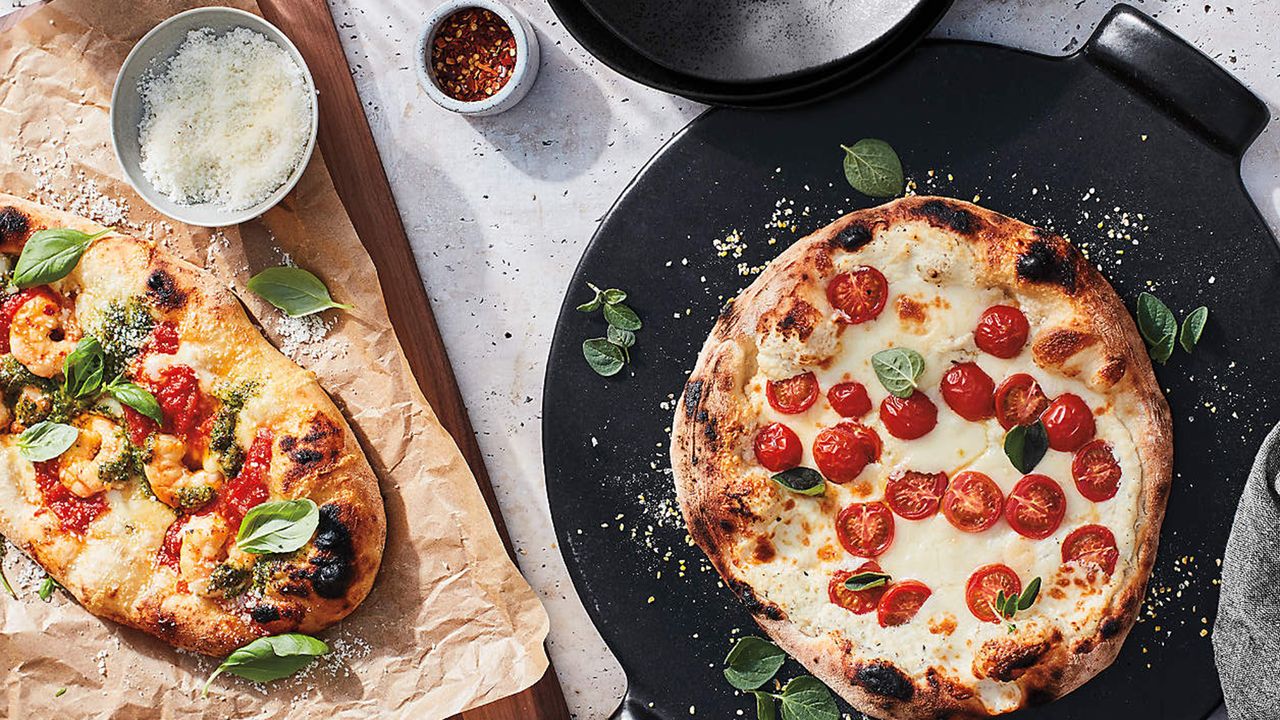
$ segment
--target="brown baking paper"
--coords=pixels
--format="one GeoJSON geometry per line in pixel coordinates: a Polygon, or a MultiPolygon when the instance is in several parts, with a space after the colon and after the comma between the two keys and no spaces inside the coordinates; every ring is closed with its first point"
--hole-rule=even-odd
{"type": "Polygon", "coordinates": [[[264,686],[223,675],[205,699],[198,690],[218,660],[176,650],[140,632],[94,617],[60,591],[47,604],[36,597],[41,571],[10,546],[4,569],[21,594],[16,602],[0,594],[0,717],[186,718],[191,717],[441,718],[516,692],[534,683],[548,667],[543,645],[549,621],[537,598],[509,560],[468,466],[419,391],[391,328],[374,267],[351,226],[317,150],[298,188],[260,220],[215,232],[167,221],[132,192],[121,176],[109,140],[109,108],[112,85],[127,51],[154,24],[196,3],[173,0],[60,0],[32,12],[0,34],[0,190],[67,209],[157,242],[185,259],[210,270],[234,289],[277,346],[315,374],[350,420],[379,478],[389,522],[382,568],[368,599],[348,619],[321,634],[334,650],[297,677],[264,686]],[[339,300],[355,308],[292,321],[242,288],[249,275],[263,268],[292,260],[320,275],[339,300]]]}

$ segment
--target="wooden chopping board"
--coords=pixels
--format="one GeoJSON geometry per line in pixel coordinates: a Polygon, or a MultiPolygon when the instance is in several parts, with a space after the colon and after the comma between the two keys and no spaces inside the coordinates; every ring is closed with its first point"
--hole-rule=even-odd
{"type": "MultiPolygon", "coordinates": [[[[357,233],[376,266],[390,318],[418,384],[446,430],[451,434],[470,466],[509,553],[513,550],[487,472],[409,243],[331,15],[325,0],[258,0],[265,18],[282,29],[298,47],[313,74],[320,97],[318,142],[334,184],[357,233]]],[[[568,720],[569,712],[552,666],[535,686],[515,695],[460,714],[466,720],[568,720]]]]}

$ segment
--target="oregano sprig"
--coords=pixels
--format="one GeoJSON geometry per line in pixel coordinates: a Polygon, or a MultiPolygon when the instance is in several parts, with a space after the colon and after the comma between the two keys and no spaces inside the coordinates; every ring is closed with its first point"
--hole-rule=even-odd
{"type": "Polygon", "coordinates": [[[924,369],[924,358],[916,351],[906,348],[891,348],[875,353],[871,359],[873,370],[881,383],[890,394],[900,398],[908,398],[914,393],[918,385],[918,380],[924,369]]]}
{"type": "Polygon", "coordinates": [[[997,619],[1004,622],[1010,634],[1016,631],[1016,626],[1012,621],[1017,612],[1024,611],[1030,608],[1038,597],[1042,582],[1040,577],[1036,577],[1019,593],[1006,596],[1003,589],[999,590],[991,608],[997,619]]]}
{"type": "Polygon", "coordinates": [[[872,138],[863,138],[851,146],[840,145],[845,153],[843,168],[846,179],[855,190],[874,198],[891,198],[903,193],[905,186],[905,177],[901,162],[896,152],[886,141],[872,138]]]}
{"type": "Polygon", "coordinates": [[[1175,343],[1179,345],[1188,353],[1192,352],[1204,331],[1209,312],[1207,306],[1200,306],[1192,310],[1183,320],[1180,329],[1176,316],[1165,303],[1151,293],[1143,291],[1138,297],[1136,319],[1140,334],[1148,345],[1149,353],[1153,360],[1163,365],[1168,361],[1173,352],[1175,343]]]}
{"type": "Polygon", "coordinates": [[[642,327],[643,323],[635,311],[624,303],[628,296],[626,292],[616,288],[602,289],[591,283],[586,284],[595,293],[592,299],[577,306],[578,312],[589,313],[600,311],[608,324],[606,337],[587,339],[582,346],[584,357],[593,371],[604,377],[616,375],[630,360],[629,349],[635,345],[636,334],[642,327]]]}
{"type": "Polygon", "coordinates": [[[732,686],[755,697],[758,720],[776,720],[780,706],[782,720],[838,720],[840,715],[831,692],[822,682],[811,676],[805,675],[794,678],[785,684],[778,693],[760,689],[773,678],[785,662],[786,654],[771,641],[755,636],[739,638],[726,657],[724,675],[732,686]]]}

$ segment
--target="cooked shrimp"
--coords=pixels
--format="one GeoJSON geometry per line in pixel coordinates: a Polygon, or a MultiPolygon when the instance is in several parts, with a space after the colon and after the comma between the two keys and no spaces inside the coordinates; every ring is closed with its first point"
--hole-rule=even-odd
{"type": "Polygon", "coordinates": [[[107,487],[101,477],[99,470],[102,464],[118,459],[124,448],[119,428],[109,418],[94,414],[84,414],[71,423],[79,429],[79,434],[73,445],[63,454],[59,478],[63,485],[80,497],[89,497],[104,491],[107,487]]]}
{"type": "Polygon", "coordinates": [[[168,434],[157,434],[153,445],[150,459],[144,467],[144,473],[152,491],[160,501],[171,507],[197,507],[207,501],[222,484],[222,474],[216,467],[216,463],[206,463],[206,467],[194,471],[188,468],[184,462],[187,448],[184,442],[176,436],[168,434]]]}
{"type": "Polygon", "coordinates": [[[13,420],[13,415],[6,405],[0,402],[0,432],[6,432],[13,420]]]}
{"type": "Polygon", "coordinates": [[[64,360],[75,347],[79,339],[80,333],[70,320],[69,314],[56,301],[41,293],[23,303],[16,312],[12,320],[9,331],[10,351],[17,360],[35,375],[50,379],[62,372],[64,360]]]}
{"type": "Polygon", "coordinates": [[[210,586],[210,576],[217,565],[227,557],[229,543],[232,537],[232,531],[224,518],[217,514],[195,515],[183,526],[181,549],[179,555],[179,568],[181,576],[191,590],[202,595],[214,594],[216,590],[210,586]]]}

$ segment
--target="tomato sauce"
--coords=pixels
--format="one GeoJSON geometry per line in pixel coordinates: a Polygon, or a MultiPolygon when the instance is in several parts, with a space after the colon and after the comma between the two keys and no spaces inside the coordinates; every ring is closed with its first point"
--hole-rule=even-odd
{"type": "Polygon", "coordinates": [[[152,390],[163,412],[164,418],[163,430],[182,438],[190,443],[192,433],[202,421],[208,409],[194,370],[186,365],[174,365],[163,369],[158,386],[153,386],[152,390]]]}
{"type": "Polygon", "coordinates": [[[157,564],[166,566],[178,571],[183,528],[192,515],[179,515],[168,528],[156,557],[157,564]]]}
{"type": "Polygon", "coordinates": [[[128,405],[122,405],[125,422],[127,439],[134,445],[143,446],[150,435],[158,429],[158,425],[150,418],[138,412],[128,405]]]}
{"type": "Polygon", "coordinates": [[[247,512],[257,505],[265,501],[269,496],[266,480],[272,459],[274,433],[269,429],[264,428],[259,430],[247,452],[240,473],[223,488],[220,510],[230,525],[238,530],[240,523],[247,512]]]}
{"type": "Polygon", "coordinates": [[[108,506],[101,494],[86,499],[75,495],[60,482],[58,464],[55,460],[34,463],[37,486],[40,492],[43,506],[57,516],[61,529],[82,537],[89,524],[107,511],[108,506]]]}
{"type": "Polygon", "coordinates": [[[171,322],[166,321],[157,324],[154,328],[152,336],[144,350],[160,354],[176,354],[179,340],[176,326],[171,322]]]}

